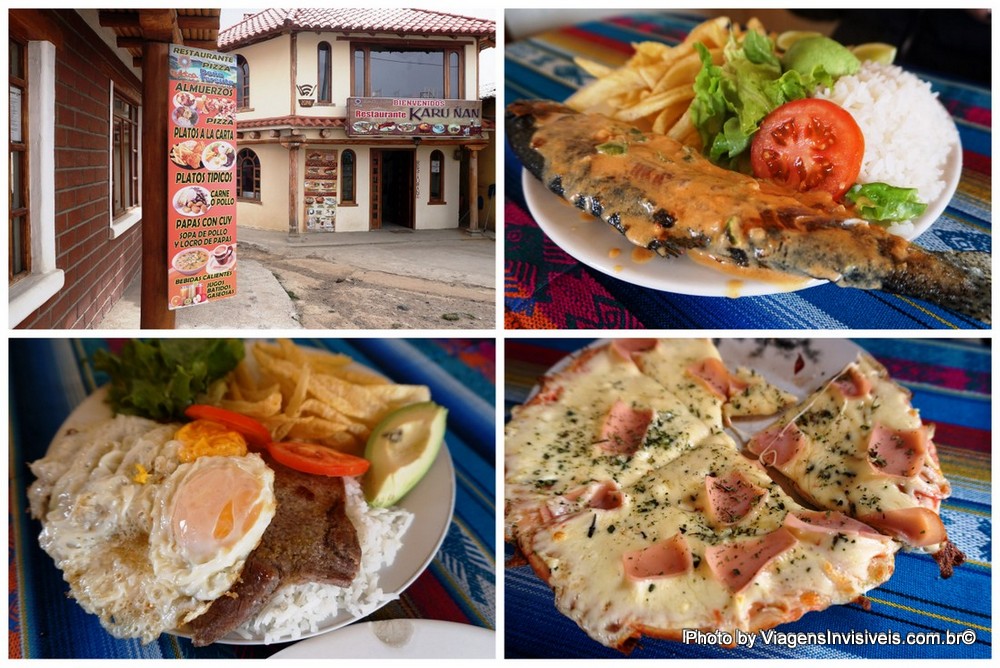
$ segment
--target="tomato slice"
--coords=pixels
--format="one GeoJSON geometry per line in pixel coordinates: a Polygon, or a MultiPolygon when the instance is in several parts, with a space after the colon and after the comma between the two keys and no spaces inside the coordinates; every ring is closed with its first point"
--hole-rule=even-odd
{"type": "Polygon", "coordinates": [[[254,418],[216,406],[198,404],[194,404],[185,409],[185,415],[193,420],[202,419],[217,422],[242,435],[246,438],[249,444],[257,446],[261,448],[267,445],[271,440],[270,432],[266,427],[254,418]]]}
{"type": "Polygon", "coordinates": [[[267,447],[272,457],[281,464],[305,473],[335,477],[340,476],[356,476],[365,473],[370,465],[369,461],[363,458],[340,452],[329,447],[317,444],[290,441],[269,443],[267,447]]]}
{"type": "Polygon", "coordinates": [[[789,102],[778,107],[765,117],[751,144],[751,164],[754,176],[773,180],[797,190],[825,190],[838,200],[857,181],[864,155],[864,135],[851,114],[835,103],[826,100],[806,98],[789,102]]]}

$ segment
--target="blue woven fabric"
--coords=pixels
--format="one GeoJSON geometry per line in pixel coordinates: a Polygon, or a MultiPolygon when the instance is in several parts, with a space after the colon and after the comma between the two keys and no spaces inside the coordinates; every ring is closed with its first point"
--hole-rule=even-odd
{"type": "MultiPolygon", "coordinates": [[[[288,645],[248,646],[215,645],[195,649],[188,640],[165,634],[149,645],[113,638],[67,594],[68,588],[49,556],[38,547],[39,524],[27,515],[26,487],[33,479],[26,463],[43,456],[63,419],[91,392],[107,380],[93,372],[88,361],[95,349],[109,346],[105,339],[67,340],[29,339],[10,341],[9,399],[11,422],[10,549],[9,637],[11,658],[265,658],[288,645]]],[[[462,339],[381,340],[371,339],[337,340],[306,339],[296,342],[343,353],[397,382],[428,384],[434,400],[450,409],[446,440],[456,473],[455,515],[440,550],[428,568],[399,599],[372,614],[369,619],[418,617],[461,622],[488,628],[496,626],[495,599],[495,341],[462,339]]]]}
{"type": "MultiPolygon", "coordinates": [[[[706,644],[644,639],[631,656],[639,658],[990,658],[992,645],[991,568],[991,350],[977,340],[892,339],[855,340],[889,369],[895,380],[914,393],[913,402],[925,421],[936,425],[935,439],[945,474],[952,485],[952,496],[942,504],[942,518],[952,540],[968,558],[949,580],[940,579],[937,565],[928,554],[900,551],[892,579],[869,593],[870,611],[855,605],[835,606],[775,629],[785,634],[838,632],[846,642],[804,642],[793,647],[799,636],[772,638],[758,634],[752,647],[745,643],[732,649],[706,644]],[[885,634],[885,643],[870,642],[863,633],[885,634]],[[953,644],[915,644],[935,637],[946,643],[950,632],[953,644]],[[907,634],[938,634],[911,638],[907,634]]],[[[509,658],[621,658],[621,654],[594,641],[555,608],[552,590],[527,567],[507,568],[504,575],[505,627],[505,655],[509,658]]],[[[524,401],[537,379],[561,357],[590,343],[590,339],[525,339],[508,340],[505,355],[505,406],[508,419],[512,407],[524,401]]],[[[506,559],[514,555],[508,544],[506,559]]]]}

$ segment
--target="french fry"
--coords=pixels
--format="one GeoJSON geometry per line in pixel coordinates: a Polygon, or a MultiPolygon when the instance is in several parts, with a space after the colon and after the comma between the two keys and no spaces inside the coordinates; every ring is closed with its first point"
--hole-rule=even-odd
{"type": "Polygon", "coordinates": [[[257,343],[251,348],[253,365],[244,360],[227,380],[226,393],[221,402],[222,406],[257,418],[267,427],[273,440],[295,439],[308,440],[360,455],[372,427],[386,414],[397,407],[430,399],[428,387],[418,385],[396,384],[373,372],[359,367],[346,355],[316,351],[299,347],[290,341],[281,340],[274,343],[257,343]]]}
{"type": "Polygon", "coordinates": [[[649,96],[632,106],[618,111],[614,117],[620,120],[631,121],[657,114],[665,108],[691,100],[694,96],[693,88],[681,86],[670,90],[649,96]]]}
{"type": "Polygon", "coordinates": [[[687,107],[684,105],[675,105],[662,110],[656,117],[652,126],[652,132],[659,134],[666,134],[669,128],[673,127],[684,113],[686,113],[687,107]]]}
{"type": "Polygon", "coordinates": [[[689,134],[692,130],[696,131],[690,118],[690,109],[687,109],[681,116],[675,124],[671,127],[667,133],[668,136],[678,141],[689,134]]]}
{"type": "Polygon", "coordinates": [[[302,372],[290,397],[288,403],[284,411],[286,415],[294,416],[298,416],[303,404],[306,399],[308,388],[311,377],[311,368],[308,364],[302,368],[302,372]]]}
{"type": "Polygon", "coordinates": [[[576,65],[592,76],[599,79],[607,76],[614,70],[611,67],[582,57],[575,57],[574,61],[576,65]]]}
{"type": "Polygon", "coordinates": [[[274,393],[264,399],[257,401],[229,400],[223,399],[220,404],[223,408],[254,417],[269,417],[281,413],[281,393],[274,393]]]}
{"type": "Polygon", "coordinates": [[[693,84],[703,65],[694,44],[701,43],[706,47],[714,64],[721,65],[724,61],[724,50],[732,34],[738,36],[747,30],[757,30],[766,34],[759,20],[751,19],[744,30],[724,16],[707,20],[694,27],[682,42],[674,46],[652,41],[633,42],[634,53],[622,67],[614,68],[582,58],[576,58],[577,65],[597,78],[573,94],[565,103],[577,111],[597,111],[659,134],[665,134],[690,146],[701,148],[700,137],[690,118],[689,108],[694,97],[693,84]]]}

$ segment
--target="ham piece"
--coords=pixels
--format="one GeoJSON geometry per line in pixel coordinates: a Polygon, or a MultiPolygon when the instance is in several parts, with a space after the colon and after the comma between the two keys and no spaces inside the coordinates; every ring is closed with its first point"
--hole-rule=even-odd
{"type": "Polygon", "coordinates": [[[705,555],[711,572],[734,593],[742,592],[756,577],[758,573],[773,561],[796,544],[797,540],[787,528],[780,528],[759,538],[727,543],[708,547],[705,555]]]}
{"type": "Polygon", "coordinates": [[[693,561],[690,549],[683,535],[677,533],[667,540],[659,541],[648,547],[636,551],[628,552],[623,555],[623,563],[626,575],[632,581],[659,579],[676,576],[690,571],[693,567],[693,561]]]}

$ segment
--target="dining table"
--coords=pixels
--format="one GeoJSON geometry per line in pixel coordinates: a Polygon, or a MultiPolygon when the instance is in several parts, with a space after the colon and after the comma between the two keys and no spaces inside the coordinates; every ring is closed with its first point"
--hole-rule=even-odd
{"type": "MultiPolygon", "coordinates": [[[[734,647],[720,646],[718,640],[684,642],[643,637],[629,655],[638,658],[791,659],[847,658],[991,658],[992,642],[991,390],[992,355],[989,343],[979,339],[947,339],[860,338],[856,339],[750,339],[752,351],[764,343],[778,350],[822,350],[837,344],[852,344],[848,354],[857,354],[855,345],[884,366],[893,380],[912,394],[912,402],[925,424],[933,425],[933,439],[944,475],[951,485],[951,495],[942,502],[940,514],[950,539],[967,557],[950,578],[943,579],[932,556],[918,550],[904,549],[896,553],[894,573],[888,581],[865,594],[866,604],[852,603],[815,611],[773,630],[781,635],[750,634],[756,641],[751,645],[745,638],[734,647]]],[[[594,640],[555,608],[553,592],[508,544],[505,551],[504,594],[504,650],[506,658],[621,658],[625,655],[594,640]]],[[[552,369],[562,367],[570,356],[595,343],[594,339],[564,338],[507,338],[504,351],[505,420],[509,422],[512,410],[532,397],[541,378],[552,369]]],[[[747,343],[745,339],[714,339],[720,350],[747,343]]]]}
{"type": "MultiPolygon", "coordinates": [[[[414,539],[429,544],[426,561],[408,562],[406,534],[396,562],[413,571],[408,585],[378,609],[342,628],[299,642],[314,643],[304,655],[324,658],[368,656],[366,648],[353,634],[354,645],[318,643],[359,625],[401,620],[414,635],[427,628],[446,628],[452,637],[476,639],[466,648],[437,645],[429,650],[441,658],[463,656],[463,651],[495,653],[495,585],[496,537],[495,467],[496,437],[495,338],[294,339],[296,345],[347,355],[355,362],[394,382],[428,386],[433,401],[447,409],[447,427],[438,462],[450,460],[453,475],[421,498],[431,499],[413,513],[430,512],[440,519],[440,536],[419,536],[414,539]]],[[[113,637],[102,626],[97,616],[84,611],[69,595],[69,587],[52,560],[39,546],[40,523],[28,511],[27,489],[35,479],[27,464],[44,456],[61,424],[109,379],[94,367],[94,354],[99,350],[121,351],[125,340],[100,338],[24,338],[9,341],[10,378],[9,385],[10,440],[9,469],[9,658],[266,658],[294,647],[295,641],[266,644],[213,644],[199,648],[181,634],[164,633],[151,643],[113,637]]]]}
{"type": "MultiPolygon", "coordinates": [[[[780,285],[750,294],[720,273],[717,278],[680,280],[675,258],[634,258],[616,246],[607,250],[580,237],[595,234],[580,211],[559,214],[543,203],[560,201],[544,190],[533,198],[523,179],[530,179],[509,143],[505,141],[504,202],[505,274],[504,278],[505,324],[506,329],[796,329],[853,330],[986,329],[989,324],[918,298],[877,290],[845,289],[828,282],[790,291],[780,285]],[[643,275],[623,273],[637,263],[662,262],[655,273],[642,266],[643,275]]],[[[595,80],[576,60],[580,58],[614,70],[634,56],[636,44],[649,41],[676,46],[705,16],[674,10],[660,12],[642,11],[582,22],[566,9],[562,26],[506,42],[504,56],[504,102],[538,99],[561,101],[595,80]]],[[[956,125],[960,141],[961,167],[954,195],[934,222],[913,241],[931,251],[976,251],[991,254],[991,91],[983,86],[927,71],[912,71],[927,82],[956,125]]]]}

